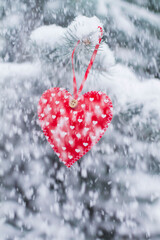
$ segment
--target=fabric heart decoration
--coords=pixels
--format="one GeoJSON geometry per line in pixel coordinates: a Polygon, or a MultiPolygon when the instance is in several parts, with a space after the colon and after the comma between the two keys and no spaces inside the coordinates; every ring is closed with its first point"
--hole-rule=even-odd
{"type": "Polygon", "coordinates": [[[73,109],[69,106],[69,103],[72,98],[71,94],[64,89],[60,88],[53,88],[46,91],[42,96],[39,103],[39,107],[38,111],[39,117],[43,131],[52,147],[62,161],[69,167],[91,149],[91,147],[95,145],[104,134],[112,119],[112,104],[110,99],[105,93],[93,91],[86,93],[79,98],[77,108],[73,109]]]}
{"type": "MultiPolygon", "coordinates": [[[[92,91],[88,92],[81,96],[79,95],[83,88],[84,82],[86,81],[87,77],[96,55],[101,40],[100,36],[99,42],[96,46],[92,56],[84,78],[77,94],[77,90],[76,81],[73,64],[73,57],[75,49],[73,50],[72,57],[73,76],[74,90],[74,100],[70,93],[66,90],[62,88],[52,88],[43,93],[40,99],[38,107],[38,114],[41,126],[46,137],[51,146],[58,156],[64,163],[69,168],[73,163],[79,159],[85,154],[98,142],[105,132],[109,125],[112,119],[112,109],[113,111],[112,103],[109,97],[104,93],[97,91],[92,91]]],[[[101,35],[102,37],[102,29],[103,28],[99,27],[101,31],[101,35]]],[[[80,41],[78,41],[77,44],[78,45],[80,41]]]]}

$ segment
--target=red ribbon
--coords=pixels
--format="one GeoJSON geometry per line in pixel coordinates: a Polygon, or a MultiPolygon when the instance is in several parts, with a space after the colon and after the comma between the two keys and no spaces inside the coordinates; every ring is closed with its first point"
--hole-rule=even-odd
{"type": "Polygon", "coordinates": [[[84,86],[84,84],[87,78],[91,68],[95,59],[99,46],[100,45],[103,33],[103,31],[102,27],[98,26],[98,27],[100,30],[101,35],[100,35],[99,39],[99,43],[97,44],[96,45],[94,51],[90,60],[90,62],[85,73],[83,80],[80,87],[77,94],[77,84],[75,75],[74,66],[73,58],[75,50],[76,50],[76,48],[80,42],[80,41],[79,39],[72,53],[72,63],[73,77],[73,81],[74,95],[74,99],[77,99],[82,90],[84,86]]]}

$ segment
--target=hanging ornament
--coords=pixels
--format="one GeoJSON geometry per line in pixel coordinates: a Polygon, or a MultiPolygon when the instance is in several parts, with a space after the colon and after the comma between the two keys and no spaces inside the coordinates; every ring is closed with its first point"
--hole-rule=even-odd
{"type": "Polygon", "coordinates": [[[73,84],[74,90],[74,97],[66,90],[62,88],[52,88],[44,92],[40,99],[38,107],[38,114],[41,126],[46,137],[51,146],[58,156],[64,163],[69,168],[73,163],[81,158],[85,154],[98,142],[105,132],[109,125],[112,119],[112,103],[109,97],[105,93],[98,91],[91,91],[84,94],[80,96],[82,90],[85,82],[87,78],[96,56],[101,40],[103,32],[101,27],[99,25],[98,29],[99,28],[101,35],[99,38],[99,43],[96,45],[89,64],[85,74],[84,78],[77,93],[77,86],[75,74],[74,69],[73,58],[75,50],[77,46],[80,42],[80,39],[78,42],[72,53],[73,84]]]}

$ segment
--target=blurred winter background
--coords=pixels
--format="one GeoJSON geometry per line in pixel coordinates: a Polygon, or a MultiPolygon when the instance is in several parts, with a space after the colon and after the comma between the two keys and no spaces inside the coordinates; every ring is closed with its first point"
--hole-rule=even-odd
{"type": "Polygon", "coordinates": [[[160,240],[160,0],[0,0],[0,145],[0,240],[104,240],[142,240],[146,239],[155,240],[160,240]],[[103,41],[92,70],[86,83],[83,92],[94,90],[101,90],[107,93],[112,100],[114,108],[114,117],[109,128],[99,143],[69,170],[58,159],[44,137],[37,118],[37,104],[42,93],[50,87],[64,87],[72,93],[71,53],[78,38],[85,39],[90,36],[90,45],[81,44],[75,57],[76,75],[80,84],[93,50],[93,31],[99,24],[103,25],[104,32],[103,41]]]}

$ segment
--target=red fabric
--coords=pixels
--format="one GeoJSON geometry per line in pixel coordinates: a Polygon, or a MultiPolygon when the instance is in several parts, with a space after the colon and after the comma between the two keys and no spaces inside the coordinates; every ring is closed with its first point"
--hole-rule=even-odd
{"type": "Polygon", "coordinates": [[[69,106],[69,102],[72,97],[70,93],[66,90],[61,88],[52,88],[43,93],[40,99],[38,109],[38,114],[41,126],[46,137],[50,144],[53,149],[64,163],[69,168],[73,163],[79,159],[85,154],[98,142],[105,132],[109,125],[112,119],[112,103],[108,96],[104,93],[95,91],[88,92],[78,98],[78,104],[77,108],[73,109],[69,106]]]}

